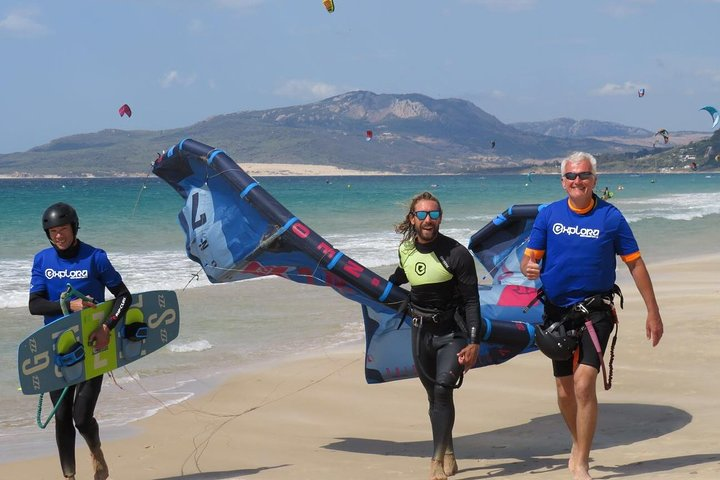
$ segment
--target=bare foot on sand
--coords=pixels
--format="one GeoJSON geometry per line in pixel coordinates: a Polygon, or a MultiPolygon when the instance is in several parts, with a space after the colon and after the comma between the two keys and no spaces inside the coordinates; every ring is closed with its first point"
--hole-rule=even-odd
{"type": "Polygon", "coordinates": [[[107,480],[109,476],[109,471],[102,450],[99,448],[91,451],[91,461],[94,471],[94,480],[107,480]]]}
{"type": "Polygon", "coordinates": [[[589,473],[589,466],[576,466],[574,470],[571,471],[573,476],[573,480],[593,480],[589,473]]]}
{"type": "Polygon", "coordinates": [[[444,457],[443,464],[443,468],[444,472],[448,477],[455,475],[458,471],[458,467],[454,453],[446,453],[444,457]]]}
{"type": "Polygon", "coordinates": [[[444,472],[443,467],[443,461],[439,460],[432,459],[430,469],[430,480],[447,480],[447,476],[444,472]]]}

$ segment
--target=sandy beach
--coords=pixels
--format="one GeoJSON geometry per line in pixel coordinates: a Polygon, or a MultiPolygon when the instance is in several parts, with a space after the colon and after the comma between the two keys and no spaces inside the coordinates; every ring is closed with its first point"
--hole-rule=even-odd
{"type": "MultiPolygon", "coordinates": [[[[104,442],[112,479],[319,479],[427,479],[431,441],[424,390],[416,379],[373,385],[364,383],[362,343],[343,348],[301,357],[274,358],[234,376],[208,394],[191,398],[134,424],[137,434],[104,442]]],[[[720,255],[649,264],[665,323],[665,336],[654,350],[644,336],[644,305],[625,268],[621,266],[619,283],[625,294],[625,309],[619,312],[620,327],[612,389],[605,393],[599,383],[600,419],[591,460],[591,472],[596,479],[720,479],[720,414],[717,409],[720,387],[714,367],[720,361],[718,311],[720,255]]],[[[457,417],[454,433],[460,470],[455,479],[503,478],[544,480],[570,478],[565,468],[570,443],[557,409],[549,360],[537,352],[516,358],[504,365],[472,370],[456,395],[457,417]]],[[[0,478],[60,479],[61,475],[54,447],[48,447],[39,458],[0,465],[0,478]]],[[[78,479],[92,478],[87,447],[78,439],[78,479]]],[[[347,308],[348,301],[336,295],[327,308],[331,312],[335,301],[347,308]]],[[[101,397],[98,412],[111,408],[101,397]]],[[[51,437],[52,431],[38,433],[51,437]]]]}
{"type": "MultiPolygon", "coordinates": [[[[300,164],[242,162],[241,166],[247,173],[253,176],[333,176],[366,176],[389,175],[398,175],[398,172],[380,171],[373,171],[346,169],[330,165],[300,164]]],[[[0,174],[0,179],[57,178],[65,178],[60,175],[32,175],[21,173],[14,174],[0,174]]],[[[147,173],[136,173],[138,174],[123,175],[126,177],[145,177],[147,173]]],[[[88,175],[83,178],[101,178],[93,175],[88,175]]]]}

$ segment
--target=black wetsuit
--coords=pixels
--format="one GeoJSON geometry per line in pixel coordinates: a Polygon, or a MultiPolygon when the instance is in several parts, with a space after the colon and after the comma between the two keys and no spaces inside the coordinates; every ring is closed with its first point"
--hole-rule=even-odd
{"type": "MultiPolygon", "coordinates": [[[[103,374],[70,387],[55,413],[55,433],[59,456],[63,474],[67,477],[74,476],[76,464],[75,457],[75,428],[82,435],[91,451],[94,451],[101,446],[98,424],[93,415],[102,386],[103,374]]],[[[45,288],[31,292],[29,300],[29,309],[31,314],[50,317],[63,315],[62,308],[58,299],[50,301],[48,292],[45,288]]],[[[124,283],[120,281],[118,285],[106,286],[116,297],[106,323],[113,329],[119,318],[126,313],[131,303],[131,295],[124,283]]],[[[64,259],[74,259],[78,254],[82,242],[78,241],[73,246],[64,251],[55,249],[58,256],[64,259]]],[[[56,405],[61,395],[63,390],[50,391],[51,402],[56,405]]]]}
{"type": "Polygon", "coordinates": [[[415,322],[412,330],[413,356],[420,379],[427,392],[434,447],[433,458],[442,461],[444,453],[453,453],[452,431],[455,416],[453,389],[465,368],[458,363],[457,355],[468,343],[469,339],[478,344],[481,337],[479,298],[474,260],[466,248],[451,238],[440,234],[431,244],[402,244],[399,250],[400,264],[389,280],[396,285],[411,282],[411,312],[414,317],[423,318],[422,324],[415,322]]]}

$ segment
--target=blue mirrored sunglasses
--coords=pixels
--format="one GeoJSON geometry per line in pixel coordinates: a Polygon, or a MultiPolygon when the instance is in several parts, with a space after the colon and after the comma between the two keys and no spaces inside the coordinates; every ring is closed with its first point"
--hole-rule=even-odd
{"type": "Polygon", "coordinates": [[[568,172],[563,175],[563,177],[569,180],[574,180],[578,177],[582,180],[586,180],[592,178],[594,174],[592,172],[588,171],[583,171],[585,172],[574,173],[576,172],[568,172]]]}
{"type": "Polygon", "coordinates": [[[435,220],[439,219],[441,212],[440,210],[434,210],[430,211],[415,211],[411,213],[421,221],[425,220],[428,215],[430,216],[430,219],[435,220]]]}

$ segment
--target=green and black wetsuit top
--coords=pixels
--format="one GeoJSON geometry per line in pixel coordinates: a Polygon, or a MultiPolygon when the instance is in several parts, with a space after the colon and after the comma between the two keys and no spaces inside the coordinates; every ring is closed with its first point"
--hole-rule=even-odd
{"type": "Polygon", "coordinates": [[[416,243],[412,241],[401,244],[399,248],[399,265],[389,279],[395,286],[410,282],[411,288],[411,303],[423,308],[443,311],[458,308],[465,321],[467,332],[477,332],[476,336],[471,339],[472,343],[478,343],[481,336],[480,310],[477,275],[473,258],[469,251],[454,239],[438,233],[436,239],[428,244],[416,243]]]}

